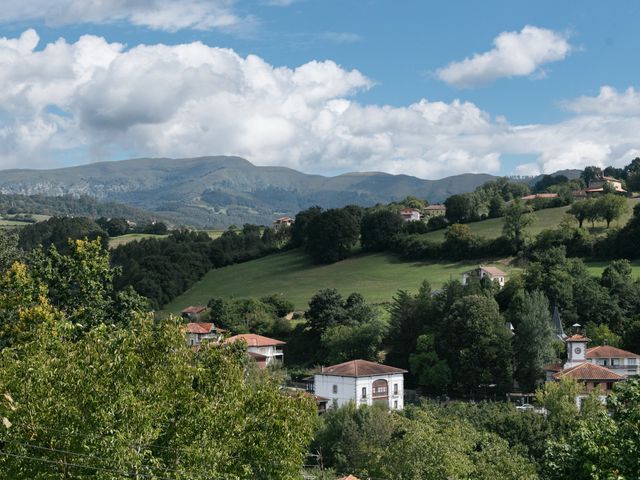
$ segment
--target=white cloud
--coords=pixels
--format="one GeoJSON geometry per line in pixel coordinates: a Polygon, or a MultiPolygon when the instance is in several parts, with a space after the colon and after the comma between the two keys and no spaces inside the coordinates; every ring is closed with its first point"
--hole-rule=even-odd
{"type": "Polygon", "coordinates": [[[567,109],[580,114],[587,114],[626,115],[635,116],[640,115],[640,93],[631,86],[625,92],[619,92],[614,88],[610,86],[602,86],[597,97],[590,97],[584,96],[572,101],[563,103],[567,109]]]}
{"type": "Polygon", "coordinates": [[[332,42],[337,43],[354,43],[359,42],[363,39],[361,36],[355,33],[351,32],[323,32],[320,36],[321,39],[332,42]]]}
{"type": "Polygon", "coordinates": [[[459,87],[471,87],[492,82],[499,78],[506,77],[534,75],[538,78],[544,78],[546,71],[539,70],[542,65],[564,59],[571,51],[571,47],[565,36],[551,30],[532,26],[526,26],[519,32],[503,32],[493,40],[494,48],[488,52],[477,54],[458,62],[453,62],[443,68],[437,70],[437,76],[446,83],[459,87]]]}
{"type": "MultiPolygon", "coordinates": [[[[53,159],[88,151],[94,155],[86,161],[108,159],[125,151],[137,156],[191,157],[200,155],[235,154],[261,165],[283,165],[311,172],[377,170],[436,178],[463,172],[500,172],[501,155],[534,157],[535,161],[521,167],[518,172],[545,172],[594,164],[625,164],[640,147],[640,115],[633,116],[626,108],[577,110],[567,121],[547,125],[513,125],[500,117],[493,118],[472,103],[457,100],[447,103],[423,99],[407,106],[362,105],[353,99],[355,93],[372,87],[374,82],[356,70],[347,70],[331,61],[312,61],[294,68],[273,66],[253,54],[243,58],[230,49],[213,48],[198,42],[181,45],[141,45],[130,49],[94,36],[84,36],[72,44],[60,39],[37,50],[38,35],[30,29],[15,39],[0,39],[0,168],[53,166],[53,159]]],[[[607,103],[599,97],[578,99],[579,104],[607,103]]],[[[610,97],[634,97],[634,89],[610,97]]]]}
{"type": "Polygon", "coordinates": [[[98,24],[125,21],[135,25],[161,30],[172,31],[188,28],[206,30],[214,28],[233,28],[245,20],[233,12],[233,0],[79,0],[21,0],[9,2],[0,9],[0,22],[7,22],[43,19],[47,24],[56,25],[88,23],[98,24]]]}

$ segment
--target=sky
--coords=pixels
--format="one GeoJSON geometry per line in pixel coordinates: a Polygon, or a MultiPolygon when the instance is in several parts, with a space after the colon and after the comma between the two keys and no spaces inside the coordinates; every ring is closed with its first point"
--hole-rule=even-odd
{"type": "Polygon", "coordinates": [[[258,165],[282,165],[310,173],[333,175],[351,171],[380,171],[435,179],[468,171],[507,175],[533,175],[589,165],[625,165],[640,154],[640,37],[637,33],[640,3],[634,0],[607,2],[590,0],[518,2],[497,0],[432,2],[412,0],[5,0],[0,11],[0,168],[55,168],[99,161],[143,157],[192,157],[210,155],[239,155],[258,165]]]}

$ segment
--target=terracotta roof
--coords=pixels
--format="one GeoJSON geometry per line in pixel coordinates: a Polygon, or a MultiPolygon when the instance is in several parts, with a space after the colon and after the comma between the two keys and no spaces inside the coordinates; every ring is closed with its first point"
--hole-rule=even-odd
{"type": "Polygon", "coordinates": [[[215,327],[213,323],[203,322],[193,322],[186,325],[186,329],[187,333],[196,334],[206,334],[211,332],[215,327]]]}
{"type": "Polygon", "coordinates": [[[602,346],[597,346],[587,349],[586,356],[588,358],[640,358],[640,355],[627,351],[613,347],[608,345],[602,346]]]}
{"type": "Polygon", "coordinates": [[[240,334],[227,338],[224,343],[232,343],[239,340],[244,340],[249,347],[260,347],[267,346],[282,345],[286,343],[282,341],[278,340],[255,334],[240,334]]]}
{"type": "Polygon", "coordinates": [[[592,339],[590,339],[585,336],[579,334],[575,334],[565,340],[567,341],[565,342],[588,342],[592,339]]]}
{"type": "Polygon", "coordinates": [[[327,367],[324,367],[319,374],[324,375],[355,377],[390,374],[397,373],[404,373],[408,371],[401,369],[369,361],[358,359],[327,367]]]}
{"type": "Polygon", "coordinates": [[[610,381],[624,380],[624,377],[615,373],[607,368],[589,362],[585,362],[576,366],[566,369],[554,374],[554,378],[558,379],[565,378],[569,378],[586,381],[591,380],[612,380],[610,381]]]}
{"type": "Polygon", "coordinates": [[[352,475],[348,475],[348,476],[338,478],[337,480],[359,480],[358,478],[352,475]]]}
{"type": "Polygon", "coordinates": [[[200,306],[189,306],[182,310],[181,313],[186,314],[198,314],[204,312],[207,308],[208,307],[200,306]]]}

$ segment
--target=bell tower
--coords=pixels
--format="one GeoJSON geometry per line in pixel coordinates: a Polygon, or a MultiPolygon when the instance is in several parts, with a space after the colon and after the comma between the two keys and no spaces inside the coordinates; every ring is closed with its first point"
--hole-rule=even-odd
{"type": "Polygon", "coordinates": [[[590,339],[585,336],[579,334],[575,334],[565,340],[567,349],[567,360],[564,365],[564,369],[570,368],[587,361],[586,356],[587,345],[590,339]]]}

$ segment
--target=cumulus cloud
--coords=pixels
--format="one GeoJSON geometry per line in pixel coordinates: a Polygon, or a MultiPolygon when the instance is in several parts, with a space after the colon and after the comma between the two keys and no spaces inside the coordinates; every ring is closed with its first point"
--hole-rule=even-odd
{"type": "Polygon", "coordinates": [[[494,48],[488,52],[475,54],[471,57],[457,62],[453,62],[437,71],[437,76],[443,81],[454,86],[466,88],[490,83],[499,78],[506,77],[536,75],[539,79],[547,74],[540,67],[548,63],[564,59],[571,51],[571,47],[565,36],[551,30],[532,26],[526,26],[519,32],[503,32],[493,40],[494,48]]]}
{"type": "Polygon", "coordinates": [[[614,88],[610,86],[602,86],[597,97],[590,97],[584,96],[572,101],[565,102],[564,106],[571,111],[582,114],[605,114],[626,115],[635,116],[640,115],[640,93],[632,87],[623,92],[619,92],[614,88]]]}
{"type": "MultiPolygon", "coordinates": [[[[259,165],[281,165],[317,173],[357,170],[376,170],[435,178],[465,172],[499,172],[504,154],[531,156],[537,160],[521,168],[520,172],[535,173],[594,164],[624,163],[632,153],[640,150],[640,118],[618,109],[612,112],[578,111],[568,120],[550,125],[512,125],[499,116],[495,118],[472,103],[458,100],[449,103],[423,99],[406,106],[364,105],[354,100],[354,94],[372,87],[374,82],[357,70],[347,70],[331,61],[311,61],[295,68],[273,66],[255,55],[241,56],[232,50],[212,47],[197,42],[180,45],[140,45],[129,49],[96,36],[84,36],[71,44],[62,39],[38,49],[38,34],[30,29],[15,39],[0,38],[0,168],[52,166],[52,159],[83,151],[95,154],[86,160],[106,160],[115,152],[141,156],[185,157],[220,154],[240,155],[259,165]]],[[[582,97],[575,102],[599,101],[582,97]]]]}
{"type": "Polygon", "coordinates": [[[245,20],[233,13],[233,0],[98,0],[22,0],[13,2],[9,2],[0,9],[0,22],[6,22],[30,20],[42,20],[51,25],[90,23],[98,24],[125,21],[135,25],[161,30],[172,31],[188,28],[206,30],[214,28],[234,27],[245,20]]]}

